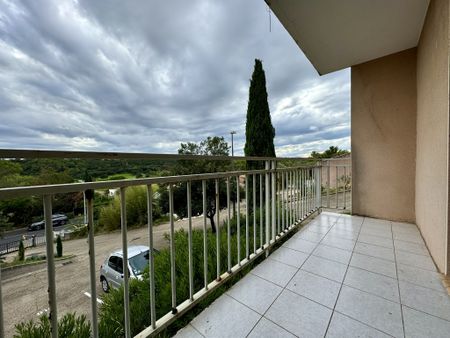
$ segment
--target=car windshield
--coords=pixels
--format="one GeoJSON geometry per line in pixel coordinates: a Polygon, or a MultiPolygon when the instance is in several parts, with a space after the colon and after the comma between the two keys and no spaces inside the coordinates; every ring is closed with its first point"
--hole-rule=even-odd
{"type": "Polygon", "coordinates": [[[146,267],[148,266],[149,262],[149,251],[147,250],[133,257],[129,258],[129,262],[134,274],[137,275],[141,275],[146,267]]]}

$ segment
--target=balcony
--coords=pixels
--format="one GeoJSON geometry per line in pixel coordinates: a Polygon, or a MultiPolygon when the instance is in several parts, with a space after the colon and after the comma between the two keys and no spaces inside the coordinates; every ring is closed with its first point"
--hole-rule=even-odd
{"type": "Polygon", "coordinates": [[[373,337],[448,337],[450,330],[450,299],[416,226],[412,224],[324,212],[306,225],[265,260],[178,333],[176,337],[373,337]]]}
{"type": "MultiPolygon", "coordinates": [[[[92,336],[98,337],[104,298],[100,285],[99,266],[110,251],[121,247],[125,253],[131,244],[149,245],[150,250],[148,284],[148,311],[134,312],[136,301],[129,278],[123,278],[117,336],[155,337],[172,324],[181,323],[198,305],[221,288],[231,287],[177,334],[182,337],[311,336],[445,336],[450,329],[450,300],[441,282],[441,278],[415,225],[347,215],[351,206],[351,168],[348,162],[327,162],[284,167],[282,158],[228,158],[202,157],[201,160],[260,160],[265,162],[265,169],[111,181],[0,189],[0,199],[9,199],[24,196],[38,196],[42,197],[46,226],[43,241],[47,255],[46,268],[12,282],[2,281],[0,304],[6,311],[0,319],[0,327],[9,336],[13,335],[15,321],[36,319],[36,311],[49,314],[52,337],[58,337],[57,320],[64,314],[75,310],[89,319],[92,336]],[[88,238],[66,242],[66,251],[79,255],[73,264],[62,268],[53,258],[52,199],[54,195],[86,191],[87,205],[88,238]],[[120,195],[121,232],[94,236],[93,227],[95,223],[92,200],[87,192],[118,188],[120,195]],[[139,229],[128,229],[126,191],[137,186],[146,187],[146,227],[139,229]],[[153,223],[153,185],[160,185],[169,192],[169,223],[158,228],[153,223]],[[152,248],[167,251],[166,303],[161,304],[161,281],[156,278],[157,265],[152,248]],[[177,187],[187,187],[187,193],[179,203],[187,205],[188,217],[180,222],[175,221],[174,195],[177,187]],[[218,210],[215,217],[217,232],[210,232],[207,219],[207,203],[213,203],[218,210]],[[194,217],[192,210],[194,188],[203,201],[203,213],[194,217]],[[178,229],[186,239],[183,248],[175,245],[178,229]],[[220,197],[219,188],[222,184],[226,190],[225,202],[220,197]],[[143,316],[144,326],[136,326],[135,316],[143,316]],[[233,198],[240,213],[231,214],[233,198]],[[186,253],[185,260],[179,261],[180,250],[186,253]],[[337,209],[346,212],[342,214],[328,212],[337,209]]],[[[40,152],[37,157],[147,158],[178,160],[198,160],[198,156],[180,156],[174,155],[40,152]]],[[[27,157],[29,152],[7,152],[9,157],[27,157]]]]}

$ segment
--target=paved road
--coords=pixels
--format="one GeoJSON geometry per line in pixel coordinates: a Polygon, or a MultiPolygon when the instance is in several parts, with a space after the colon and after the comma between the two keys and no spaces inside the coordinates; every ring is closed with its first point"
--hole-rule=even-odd
{"type": "MultiPolygon", "coordinates": [[[[64,242],[64,255],[73,254],[77,256],[68,262],[56,264],[56,273],[58,317],[68,312],[83,313],[90,317],[90,300],[85,292],[90,293],[89,278],[89,265],[88,246],[86,238],[64,242]]],[[[14,325],[19,322],[37,318],[48,307],[47,288],[47,272],[45,264],[41,269],[28,274],[13,278],[2,282],[3,304],[5,329],[7,338],[14,334],[14,325]]],[[[99,267],[109,253],[116,249],[121,247],[121,232],[112,233],[95,236],[95,252],[97,271],[97,280],[99,280],[99,267]]],[[[128,241],[130,245],[135,244],[148,245],[148,233],[147,228],[128,230],[128,241]]],[[[155,248],[160,249],[166,247],[168,243],[164,236],[169,230],[170,225],[166,223],[155,227],[154,232],[155,248]]],[[[193,218],[193,228],[203,228],[203,217],[193,218]]],[[[45,253],[45,246],[27,250],[26,254],[37,253],[45,253]]],[[[175,223],[176,230],[182,228],[187,229],[187,220],[182,220],[175,223]]],[[[100,298],[103,292],[98,281],[97,286],[97,292],[100,298]]],[[[227,211],[222,211],[220,216],[223,220],[227,211]]]]}
{"type": "MultiPolygon", "coordinates": [[[[0,244],[16,241],[20,240],[22,237],[24,235],[28,237],[34,235],[37,237],[44,236],[45,236],[45,231],[44,229],[35,231],[30,231],[29,232],[27,228],[19,228],[21,229],[17,229],[9,231],[3,234],[3,235],[0,239],[0,244]]],[[[55,230],[59,231],[65,229],[68,225],[64,226],[53,227],[55,228],[55,230]]]]}

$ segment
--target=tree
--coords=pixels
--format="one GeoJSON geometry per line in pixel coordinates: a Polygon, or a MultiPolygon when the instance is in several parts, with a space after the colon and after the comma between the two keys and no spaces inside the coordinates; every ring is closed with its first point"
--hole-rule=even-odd
{"type": "MultiPolygon", "coordinates": [[[[199,143],[181,143],[178,153],[182,155],[199,155],[222,156],[229,156],[229,146],[223,137],[209,137],[199,143]]],[[[170,175],[184,175],[213,172],[219,172],[228,170],[230,165],[230,161],[215,161],[198,159],[200,160],[182,160],[178,161],[170,175]]],[[[182,217],[187,217],[187,183],[173,184],[174,208],[174,212],[182,217]]],[[[214,219],[217,209],[215,197],[215,180],[206,180],[206,215],[210,221],[212,231],[216,233],[216,225],[214,219]]],[[[191,198],[192,214],[197,215],[203,213],[202,181],[193,181],[191,184],[191,198]]],[[[168,186],[162,189],[160,201],[162,211],[165,213],[169,212],[169,199],[168,186]]],[[[224,180],[219,180],[219,208],[226,205],[226,185],[224,180]]],[[[231,190],[233,192],[231,199],[235,198],[235,180],[231,180],[232,185],[231,190]]]]}
{"type": "MultiPolygon", "coordinates": [[[[270,112],[269,108],[265,74],[263,69],[261,60],[255,59],[254,69],[250,83],[249,94],[246,122],[246,141],[244,151],[246,156],[257,156],[276,157],[274,144],[275,130],[271,122],[270,112]]],[[[262,168],[262,163],[256,163],[253,161],[249,161],[248,166],[249,169],[258,169],[262,168]]]]}
{"type": "Polygon", "coordinates": [[[350,152],[346,150],[340,149],[336,146],[330,146],[329,149],[328,149],[321,153],[314,151],[311,153],[311,157],[317,159],[328,158],[332,158],[345,155],[350,154],[350,152]]]}
{"type": "Polygon", "coordinates": [[[18,256],[19,261],[24,261],[25,257],[25,249],[24,244],[22,238],[19,243],[19,247],[18,256]]]}
{"type": "Polygon", "coordinates": [[[62,257],[63,253],[63,247],[62,240],[60,235],[57,236],[56,247],[57,253],[57,257],[62,257]]]}

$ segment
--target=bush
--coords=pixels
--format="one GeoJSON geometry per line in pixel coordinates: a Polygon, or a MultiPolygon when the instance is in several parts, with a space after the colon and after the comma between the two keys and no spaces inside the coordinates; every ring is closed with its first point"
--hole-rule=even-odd
{"type": "Polygon", "coordinates": [[[25,249],[24,245],[23,240],[20,240],[19,244],[18,257],[19,261],[24,261],[25,257],[25,249]]]}
{"type": "MultiPolygon", "coordinates": [[[[146,270],[142,280],[131,280],[130,287],[130,308],[131,332],[134,336],[150,324],[149,274],[146,270]]],[[[109,337],[113,336],[118,337],[124,335],[123,328],[123,287],[114,289],[103,297],[100,314],[100,336],[109,337]]],[[[171,311],[170,252],[167,248],[161,250],[155,257],[154,265],[155,271],[156,314],[158,318],[171,311]]],[[[176,292],[178,304],[189,298],[188,247],[188,237],[186,231],[180,230],[175,233],[176,263],[176,292]]],[[[193,273],[194,293],[198,291],[204,287],[203,256],[203,230],[194,229],[192,233],[193,251],[193,273]]],[[[207,233],[208,263],[208,282],[213,281],[216,277],[216,236],[209,229],[207,233]]],[[[227,228],[225,222],[220,228],[220,255],[221,273],[227,271],[227,228]]],[[[236,220],[232,220],[231,225],[231,262],[233,267],[237,262],[237,231],[236,220]]],[[[245,234],[245,216],[241,215],[241,255],[241,259],[245,258],[245,245],[246,241],[245,234]]],[[[252,223],[249,228],[249,252],[253,252],[253,228],[252,223]]],[[[201,303],[206,304],[222,293],[223,289],[216,292],[211,296],[201,303]]],[[[259,224],[256,235],[257,239],[256,243],[259,244],[259,224]]],[[[177,321],[175,325],[181,325],[186,323],[177,321]]]]}
{"type": "Polygon", "coordinates": [[[63,253],[63,247],[62,240],[60,235],[58,235],[57,238],[56,243],[57,257],[62,257],[63,253]]]}
{"type": "MultiPolygon", "coordinates": [[[[147,224],[147,190],[145,186],[135,186],[127,189],[126,192],[126,200],[127,220],[128,226],[138,226],[147,224]]],[[[101,207],[99,218],[99,226],[107,230],[111,230],[120,229],[120,196],[116,196],[111,204],[102,208],[101,207]]],[[[154,219],[160,216],[159,208],[154,198],[153,203],[153,215],[154,219]]]]}
{"type": "MultiPolygon", "coordinates": [[[[91,333],[90,325],[85,315],[76,316],[76,313],[67,313],[58,322],[58,336],[61,338],[89,338],[91,333]]],[[[40,317],[38,323],[31,320],[28,322],[20,323],[15,326],[16,330],[15,338],[34,338],[51,337],[51,327],[49,318],[45,315],[40,317]]]]}

